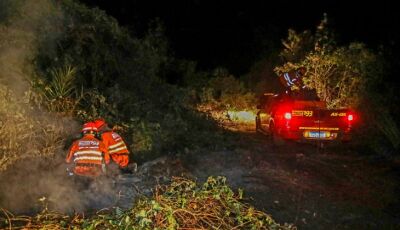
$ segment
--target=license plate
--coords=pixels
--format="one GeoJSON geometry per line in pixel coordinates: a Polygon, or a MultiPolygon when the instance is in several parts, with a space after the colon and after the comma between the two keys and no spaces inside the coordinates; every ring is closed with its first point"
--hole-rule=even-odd
{"type": "Polygon", "coordinates": [[[309,132],[305,132],[304,135],[307,138],[328,138],[330,137],[330,133],[329,132],[321,131],[307,131],[309,132]]]}

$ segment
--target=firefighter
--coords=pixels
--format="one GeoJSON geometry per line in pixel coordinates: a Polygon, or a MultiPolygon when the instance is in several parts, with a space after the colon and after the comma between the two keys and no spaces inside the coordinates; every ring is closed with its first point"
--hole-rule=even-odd
{"type": "Polygon", "coordinates": [[[124,141],[121,136],[108,126],[104,119],[101,118],[94,121],[96,126],[99,131],[99,136],[102,141],[109,152],[111,158],[115,164],[117,164],[119,169],[123,172],[129,172],[133,171],[136,172],[137,168],[137,164],[135,163],[129,165],[129,151],[124,141]]]}
{"type": "Polygon", "coordinates": [[[283,73],[280,76],[279,74],[279,79],[284,86],[285,87],[290,90],[291,87],[295,85],[302,89],[304,88],[303,81],[302,83],[302,78],[305,74],[306,72],[306,68],[302,67],[298,68],[298,69],[283,73]]]}
{"type": "Polygon", "coordinates": [[[93,122],[89,122],[84,124],[82,131],[83,137],[75,141],[74,141],[66,158],[66,164],[73,164],[73,173],[77,175],[89,177],[93,177],[94,178],[98,176],[106,173],[106,165],[108,165],[110,161],[110,157],[107,149],[103,143],[95,137],[97,132],[97,128],[93,122]]]}

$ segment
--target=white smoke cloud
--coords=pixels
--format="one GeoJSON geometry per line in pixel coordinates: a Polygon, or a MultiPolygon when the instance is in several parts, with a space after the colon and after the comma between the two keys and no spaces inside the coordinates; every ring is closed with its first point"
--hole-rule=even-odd
{"type": "Polygon", "coordinates": [[[59,30],[63,17],[60,9],[53,1],[47,0],[12,0],[2,0],[3,14],[7,16],[0,25],[0,83],[7,86],[19,95],[25,92],[29,89],[29,79],[33,72],[32,59],[36,51],[38,42],[41,37],[42,33],[51,32],[59,30]]]}
{"type": "MultiPolygon", "coordinates": [[[[121,190],[113,186],[112,180],[106,180],[101,183],[97,182],[84,183],[84,189],[80,181],[67,176],[65,169],[64,161],[67,151],[64,145],[68,136],[72,137],[79,132],[79,124],[71,119],[58,117],[46,111],[31,110],[30,105],[23,100],[24,95],[30,90],[30,80],[34,73],[34,59],[40,44],[42,52],[54,52],[57,38],[63,35],[64,30],[63,25],[66,17],[63,13],[58,1],[52,0],[0,0],[0,62],[0,93],[9,88],[12,93],[3,93],[14,100],[0,99],[0,103],[12,103],[12,105],[0,106],[0,208],[4,208],[14,213],[32,213],[40,211],[45,203],[50,209],[65,212],[82,212],[86,210],[100,209],[114,205],[118,200],[121,190]],[[23,152],[17,152],[12,155],[7,155],[7,147],[4,153],[2,146],[8,140],[14,143],[15,149],[21,148],[23,152]],[[37,133],[44,133],[48,136],[38,136],[37,133]],[[9,108],[18,108],[17,112],[9,108]],[[12,156],[15,160],[10,164],[12,156]],[[15,137],[10,137],[11,131],[15,137]],[[2,167],[7,163],[9,167],[2,167]],[[39,152],[44,150],[48,153],[39,152]],[[14,117],[19,117],[15,121],[14,117]]],[[[130,198],[134,196],[133,187],[126,185],[122,190],[131,192],[130,198]]]]}

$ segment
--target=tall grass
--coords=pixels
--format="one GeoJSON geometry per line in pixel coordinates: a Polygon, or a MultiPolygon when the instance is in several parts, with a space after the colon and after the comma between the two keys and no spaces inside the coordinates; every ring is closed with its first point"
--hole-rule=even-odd
{"type": "Polygon", "coordinates": [[[65,115],[71,115],[76,112],[76,109],[79,103],[82,98],[82,93],[79,94],[74,83],[76,76],[76,68],[68,65],[60,68],[55,68],[50,71],[49,80],[45,81],[39,77],[34,78],[31,82],[32,88],[39,94],[35,94],[35,99],[36,103],[41,105],[45,107],[48,111],[61,113],[65,115]]]}
{"type": "Polygon", "coordinates": [[[25,158],[43,156],[52,156],[63,147],[63,143],[67,136],[67,128],[72,126],[63,125],[65,119],[59,119],[59,117],[43,112],[32,107],[29,103],[28,94],[22,98],[18,98],[6,87],[0,85],[0,172],[17,161],[25,158]]]}

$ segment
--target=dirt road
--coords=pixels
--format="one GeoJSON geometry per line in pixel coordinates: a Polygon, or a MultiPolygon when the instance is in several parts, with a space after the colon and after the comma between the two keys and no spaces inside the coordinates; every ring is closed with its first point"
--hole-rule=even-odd
{"type": "Polygon", "coordinates": [[[199,152],[191,155],[191,161],[186,166],[194,176],[203,179],[210,175],[222,175],[227,177],[227,181],[235,188],[243,188],[248,198],[248,202],[272,215],[280,223],[288,222],[296,224],[301,229],[391,229],[400,227],[399,203],[398,199],[399,183],[399,165],[390,164],[365,157],[351,149],[351,146],[338,146],[320,150],[314,145],[309,144],[291,143],[278,147],[274,146],[266,136],[259,135],[254,132],[254,127],[250,126],[234,126],[229,128],[237,134],[236,144],[230,149],[216,152],[199,152]]]}
{"type": "Polygon", "coordinates": [[[202,182],[209,176],[225,176],[229,185],[235,189],[242,188],[247,202],[268,213],[279,223],[293,223],[301,229],[400,229],[399,200],[399,182],[400,174],[399,165],[367,157],[347,146],[338,146],[318,151],[315,145],[292,143],[278,147],[273,145],[267,137],[255,133],[253,125],[234,125],[226,127],[231,134],[225,149],[206,148],[188,151],[180,157],[164,157],[140,165],[137,173],[119,175],[116,180],[100,182],[78,192],[74,186],[61,178],[60,174],[44,171],[40,173],[23,174],[19,175],[14,173],[3,177],[18,183],[6,182],[9,186],[3,188],[2,201],[5,208],[24,212],[28,210],[37,211],[44,205],[37,202],[38,198],[44,196],[49,207],[63,211],[84,211],[116,206],[129,208],[140,195],[152,195],[152,188],[169,180],[173,176],[188,176],[202,182]]]}

